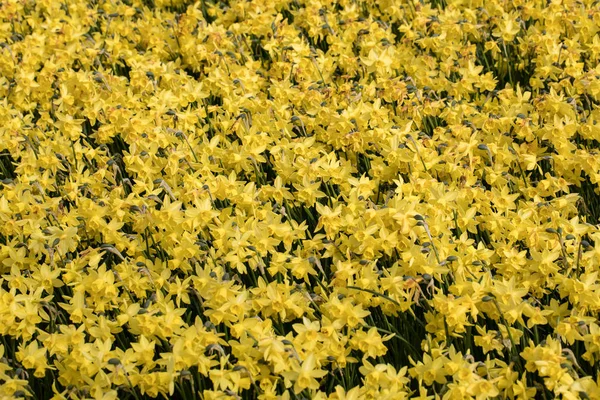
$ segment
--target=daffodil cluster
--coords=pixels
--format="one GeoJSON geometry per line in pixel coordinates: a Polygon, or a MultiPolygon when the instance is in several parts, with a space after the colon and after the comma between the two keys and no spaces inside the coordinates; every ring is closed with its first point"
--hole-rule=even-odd
{"type": "Polygon", "coordinates": [[[249,0],[2,0],[0,10],[0,398],[65,399],[338,399],[600,399],[600,75],[600,4],[592,0],[249,0]]]}

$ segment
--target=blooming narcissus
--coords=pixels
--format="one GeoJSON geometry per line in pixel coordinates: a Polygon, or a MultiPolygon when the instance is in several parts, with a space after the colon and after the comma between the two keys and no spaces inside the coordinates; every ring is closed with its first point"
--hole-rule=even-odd
{"type": "Polygon", "coordinates": [[[321,384],[316,380],[327,375],[327,371],[321,370],[318,366],[316,357],[314,353],[310,353],[295,369],[289,372],[284,372],[283,376],[291,382],[293,382],[293,391],[297,394],[307,389],[317,390],[321,384]]]}
{"type": "Polygon", "coordinates": [[[6,0],[0,7],[0,268],[1,397],[112,398],[120,397],[289,398],[461,398],[600,397],[595,371],[600,355],[598,328],[598,223],[600,52],[600,11],[593,1],[346,1],[231,0],[227,1],[136,0],[86,1],[6,0]]]}

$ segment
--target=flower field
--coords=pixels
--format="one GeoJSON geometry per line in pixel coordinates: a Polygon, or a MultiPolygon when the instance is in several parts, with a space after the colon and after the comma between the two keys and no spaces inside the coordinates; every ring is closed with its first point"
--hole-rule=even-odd
{"type": "Polygon", "coordinates": [[[93,0],[1,0],[0,17],[0,398],[131,400],[155,398],[196,399],[600,399],[600,3],[596,0],[93,0]]]}

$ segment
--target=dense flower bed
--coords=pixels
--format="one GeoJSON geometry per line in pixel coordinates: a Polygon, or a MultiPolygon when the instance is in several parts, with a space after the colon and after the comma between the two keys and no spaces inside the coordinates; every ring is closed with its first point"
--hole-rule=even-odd
{"type": "Polygon", "coordinates": [[[250,0],[2,0],[0,12],[0,397],[44,399],[141,399],[159,396],[190,399],[453,399],[600,398],[600,279],[599,181],[600,177],[600,2],[589,0],[440,0],[250,0]]]}

